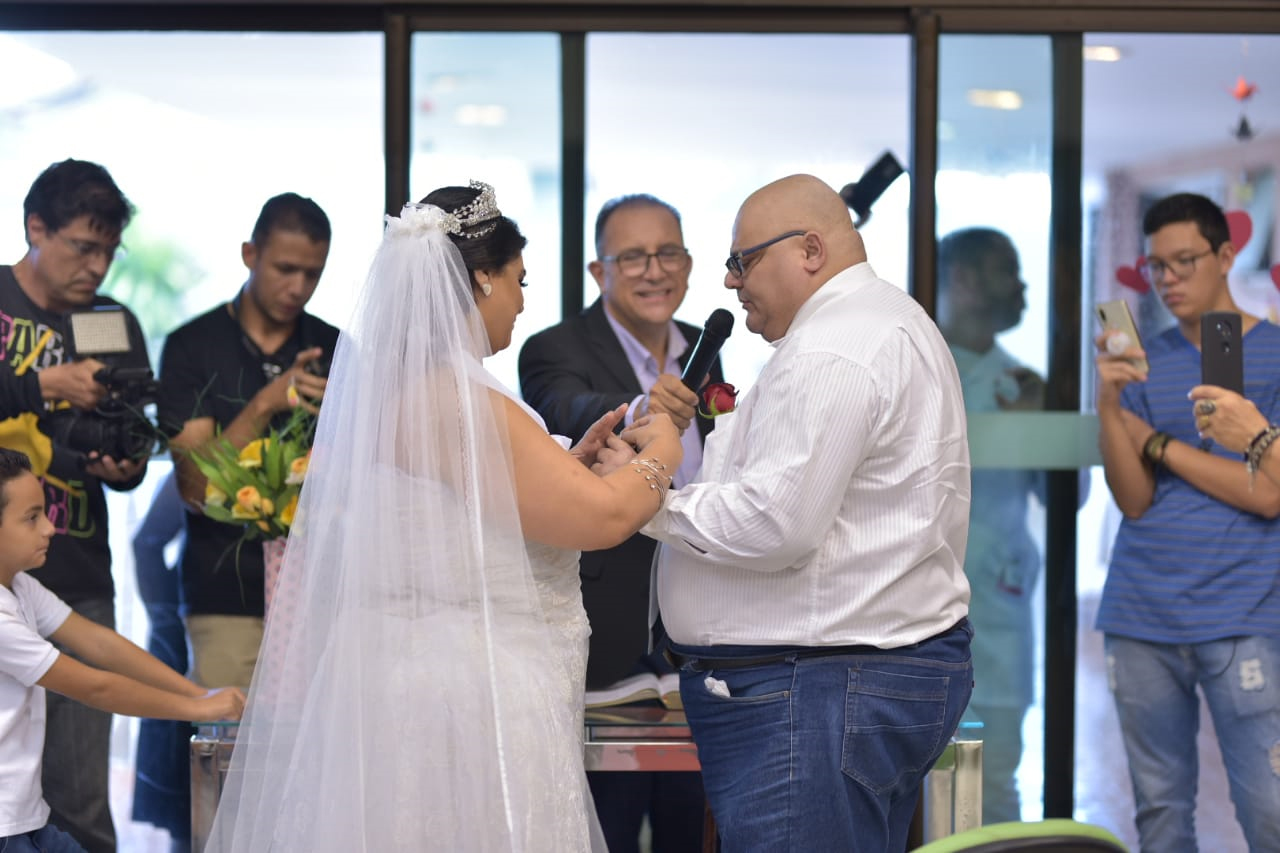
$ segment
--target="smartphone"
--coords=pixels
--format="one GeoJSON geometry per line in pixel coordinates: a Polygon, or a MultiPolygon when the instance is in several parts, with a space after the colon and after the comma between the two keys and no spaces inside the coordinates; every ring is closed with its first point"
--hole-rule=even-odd
{"type": "MultiPolygon", "coordinates": [[[[1127,335],[1131,342],[1131,346],[1142,348],[1142,343],[1132,316],[1127,304],[1124,300],[1113,300],[1099,304],[1096,308],[1097,315],[1104,330],[1117,330],[1127,335]]],[[[1149,372],[1149,366],[1148,361],[1144,358],[1131,361],[1135,367],[1145,373],[1149,372]]]]}
{"type": "Polygon", "coordinates": [[[1232,312],[1208,312],[1201,316],[1201,384],[1214,385],[1244,395],[1243,369],[1242,322],[1241,314],[1232,312]]]}

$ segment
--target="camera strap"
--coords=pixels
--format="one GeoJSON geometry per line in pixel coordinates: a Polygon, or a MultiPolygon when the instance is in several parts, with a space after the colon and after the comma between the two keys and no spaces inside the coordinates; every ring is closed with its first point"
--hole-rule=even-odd
{"type": "MultiPolygon", "coordinates": [[[[249,354],[251,358],[260,364],[265,380],[269,383],[281,375],[291,365],[292,357],[287,360],[280,358],[280,354],[288,351],[288,340],[276,354],[266,354],[252,339],[245,329],[240,316],[240,302],[244,290],[240,290],[228,304],[229,311],[239,327],[242,346],[249,354]]],[[[295,335],[297,329],[295,324],[295,335]]]]}

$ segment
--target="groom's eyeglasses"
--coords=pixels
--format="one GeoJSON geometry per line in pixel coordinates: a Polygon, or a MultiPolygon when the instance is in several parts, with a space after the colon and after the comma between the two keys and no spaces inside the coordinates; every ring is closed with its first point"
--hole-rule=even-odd
{"type": "Polygon", "coordinates": [[[725,265],[729,273],[736,279],[741,279],[745,273],[746,269],[743,262],[746,257],[756,253],[761,252],[774,244],[786,239],[797,236],[802,236],[808,232],[801,230],[792,230],[759,244],[731,254],[725,261],[725,265]]]}

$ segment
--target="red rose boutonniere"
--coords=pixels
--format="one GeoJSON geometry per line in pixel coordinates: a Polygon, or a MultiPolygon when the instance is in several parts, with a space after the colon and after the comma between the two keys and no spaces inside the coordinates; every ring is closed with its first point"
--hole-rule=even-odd
{"type": "Polygon", "coordinates": [[[730,383],[720,382],[718,383],[710,383],[702,389],[698,409],[699,415],[705,418],[713,418],[734,411],[736,404],[737,389],[730,383]]]}

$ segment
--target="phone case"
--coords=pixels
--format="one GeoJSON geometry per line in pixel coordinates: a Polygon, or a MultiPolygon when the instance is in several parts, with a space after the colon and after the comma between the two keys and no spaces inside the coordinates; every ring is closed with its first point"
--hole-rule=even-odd
{"type": "Polygon", "coordinates": [[[1201,316],[1201,364],[1202,384],[1213,385],[1244,395],[1243,364],[1242,320],[1240,314],[1232,312],[1209,312],[1201,316]]]}
{"type": "MultiPolygon", "coordinates": [[[[1132,316],[1127,304],[1124,300],[1113,300],[1099,304],[1096,308],[1096,312],[1102,327],[1106,330],[1117,330],[1126,334],[1131,339],[1132,345],[1142,348],[1142,343],[1132,316]]],[[[1135,367],[1144,372],[1149,372],[1149,365],[1146,359],[1137,359],[1133,361],[1135,367]]]]}

